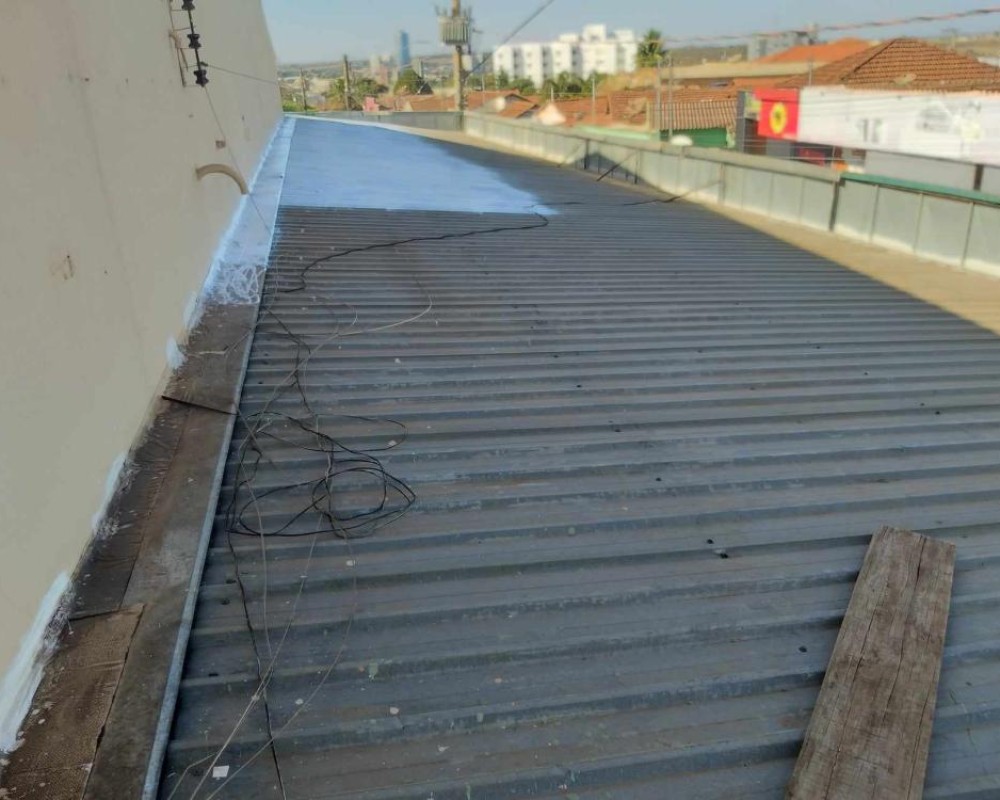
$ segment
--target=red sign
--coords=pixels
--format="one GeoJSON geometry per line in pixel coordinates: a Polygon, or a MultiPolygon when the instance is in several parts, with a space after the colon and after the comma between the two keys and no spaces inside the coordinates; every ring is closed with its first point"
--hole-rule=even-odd
{"type": "Polygon", "coordinates": [[[755,94],[756,99],[760,101],[761,108],[759,117],[758,132],[761,137],[789,140],[793,141],[797,139],[799,116],[799,92],[795,89],[756,89],[755,94]]]}

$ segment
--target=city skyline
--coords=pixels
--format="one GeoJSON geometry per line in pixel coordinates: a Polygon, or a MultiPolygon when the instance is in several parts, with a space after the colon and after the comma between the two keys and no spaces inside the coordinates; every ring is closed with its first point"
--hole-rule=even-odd
{"type": "MultiPolygon", "coordinates": [[[[828,4],[812,0],[793,4],[785,0],[761,0],[751,7],[726,0],[706,0],[673,16],[654,0],[629,0],[613,3],[608,0],[576,0],[572,3],[557,1],[517,37],[515,41],[546,40],[591,23],[606,24],[610,29],[631,28],[640,34],[652,26],[672,36],[718,36],[803,27],[812,23],[828,24],[961,11],[978,7],[976,0],[890,0],[874,9],[862,0],[844,0],[833,15],[828,4]]],[[[410,0],[373,0],[365,5],[328,0],[263,0],[279,62],[333,61],[347,54],[353,59],[368,59],[371,55],[395,53],[395,38],[399,29],[409,31],[413,56],[445,52],[437,39],[437,23],[434,2],[415,4],[410,0]]],[[[539,6],[538,0],[510,0],[504,4],[470,3],[478,28],[477,50],[491,50],[539,6]]],[[[916,25],[859,31],[857,35],[879,37],[907,34],[928,36],[939,35],[949,24],[916,25]]],[[[997,17],[959,20],[954,26],[971,33],[997,29],[997,17]]]]}

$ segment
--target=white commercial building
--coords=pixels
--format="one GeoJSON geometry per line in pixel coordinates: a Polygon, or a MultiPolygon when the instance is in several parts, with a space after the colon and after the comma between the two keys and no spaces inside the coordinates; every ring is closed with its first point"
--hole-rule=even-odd
{"type": "Polygon", "coordinates": [[[806,88],[801,90],[797,139],[802,142],[939,159],[946,159],[1000,167],[1000,95],[983,92],[942,92],[866,91],[824,86],[806,88]]]}
{"type": "Polygon", "coordinates": [[[529,78],[538,88],[546,80],[564,72],[588,78],[593,73],[615,74],[634,71],[640,42],[632,30],[621,30],[610,33],[605,25],[589,25],[584,27],[582,34],[564,34],[555,41],[540,43],[508,44],[494,49],[493,66],[496,72],[505,72],[512,78],[529,78]]]}

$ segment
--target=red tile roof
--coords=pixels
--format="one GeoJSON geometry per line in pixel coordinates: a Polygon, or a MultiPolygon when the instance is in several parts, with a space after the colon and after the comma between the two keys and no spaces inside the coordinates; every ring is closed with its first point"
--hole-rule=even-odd
{"type": "Polygon", "coordinates": [[[664,100],[662,117],[664,126],[672,123],[671,127],[676,130],[701,130],[719,128],[729,129],[735,126],[737,107],[736,98],[726,100],[708,100],[688,102],[675,102],[672,108],[664,100]]]}
{"type": "Polygon", "coordinates": [[[398,110],[424,111],[444,111],[455,110],[456,105],[454,97],[442,97],[430,95],[404,95],[395,97],[394,105],[398,110]]]}
{"type": "Polygon", "coordinates": [[[553,104],[566,119],[566,124],[570,125],[590,123],[595,119],[593,112],[596,107],[596,119],[607,117],[610,109],[609,98],[604,95],[596,97],[596,103],[589,97],[556,99],[553,104]]]}
{"type": "MultiPolygon", "coordinates": [[[[737,91],[733,88],[709,89],[697,87],[684,87],[674,90],[671,106],[666,89],[662,92],[663,114],[664,125],[672,117],[675,130],[698,130],[714,128],[727,128],[735,124],[737,109],[737,91]]],[[[651,91],[641,92],[617,92],[612,94],[610,99],[612,116],[616,121],[634,125],[647,124],[649,109],[655,105],[655,93],[651,91]]]]}
{"type": "Polygon", "coordinates": [[[507,102],[504,108],[496,114],[497,116],[505,118],[516,119],[524,116],[538,108],[537,104],[529,100],[522,98],[510,98],[507,102]]]}
{"type": "Polygon", "coordinates": [[[757,59],[756,63],[806,63],[827,64],[845,59],[871,48],[871,41],[853,38],[845,38],[835,41],[821,44],[796,46],[784,51],[757,59]]]}
{"type": "MultiPolygon", "coordinates": [[[[423,111],[454,111],[456,106],[455,98],[433,95],[401,95],[394,98],[394,107],[400,110],[423,111]]],[[[527,98],[523,97],[512,90],[495,91],[491,90],[484,93],[477,91],[469,92],[466,96],[467,109],[472,110],[479,110],[485,105],[500,98],[506,99],[508,104],[528,102],[532,106],[537,105],[527,98]]]]}
{"type": "MultiPolygon", "coordinates": [[[[976,59],[914,39],[900,38],[891,40],[844,59],[819,68],[812,73],[811,85],[842,85],[853,88],[866,89],[960,91],[979,90],[1000,91],[1000,69],[980,62],[976,59]]],[[[782,83],[783,87],[802,87],[811,84],[808,76],[801,75],[782,83]]]]}
{"type": "Polygon", "coordinates": [[[529,99],[520,95],[515,91],[510,89],[506,90],[488,90],[484,92],[474,89],[472,89],[466,92],[466,102],[468,110],[475,110],[492,101],[502,98],[524,100],[529,99]]]}

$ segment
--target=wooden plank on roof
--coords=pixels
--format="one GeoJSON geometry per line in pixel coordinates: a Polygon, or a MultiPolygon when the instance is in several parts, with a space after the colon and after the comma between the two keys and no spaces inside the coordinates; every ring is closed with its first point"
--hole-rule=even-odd
{"type": "Polygon", "coordinates": [[[837,640],[811,721],[786,795],[789,800],[856,800],[863,797],[884,800],[919,800],[922,796],[949,610],[955,558],[955,545],[886,526],[876,533],[869,548],[837,640]]]}

